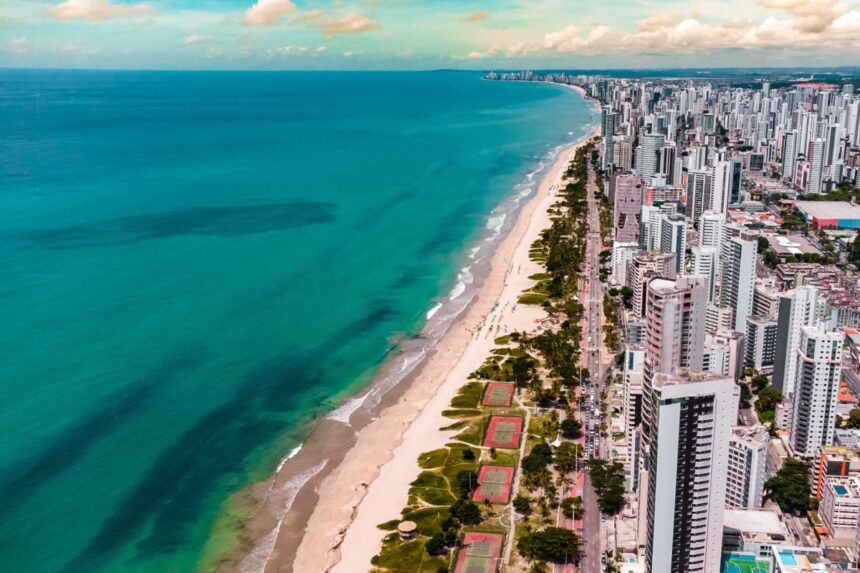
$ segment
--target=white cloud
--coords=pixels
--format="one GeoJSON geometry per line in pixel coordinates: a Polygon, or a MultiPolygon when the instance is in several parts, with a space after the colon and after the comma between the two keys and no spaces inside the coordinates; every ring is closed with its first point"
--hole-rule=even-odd
{"type": "Polygon", "coordinates": [[[22,53],[27,50],[28,43],[28,39],[25,37],[19,37],[11,40],[11,44],[13,52],[22,53]]]}
{"type": "Polygon", "coordinates": [[[812,8],[821,9],[821,4],[836,5],[830,0],[759,0],[760,4],[785,9],[795,16],[790,18],[769,17],[758,23],[748,19],[728,19],[718,23],[705,23],[694,17],[678,19],[671,16],[656,16],[640,21],[636,32],[610,28],[600,24],[594,24],[586,34],[573,24],[545,35],[543,44],[544,50],[585,54],[624,53],[673,53],[700,53],[723,49],[735,49],[845,47],[858,45],[857,25],[860,21],[860,10],[847,10],[832,18],[829,11],[822,21],[820,13],[812,15],[812,8]]]}
{"type": "Polygon", "coordinates": [[[67,0],[49,9],[49,13],[57,20],[78,20],[97,21],[130,18],[154,14],[156,10],[153,6],[146,4],[131,4],[113,3],[108,0],[67,0]]]}
{"type": "Polygon", "coordinates": [[[346,51],[342,53],[344,57],[349,57],[353,55],[353,51],[346,51]]]}
{"type": "Polygon", "coordinates": [[[315,49],[316,54],[317,53],[322,53],[326,51],[328,49],[327,46],[320,46],[315,49]]]}
{"type": "Polygon", "coordinates": [[[258,0],[255,4],[245,12],[242,22],[247,25],[256,26],[277,24],[284,15],[294,12],[298,8],[289,0],[258,0]]]}
{"type": "Polygon", "coordinates": [[[191,45],[199,43],[208,42],[213,40],[211,36],[192,34],[188,36],[182,41],[183,45],[191,45]]]}
{"type": "Polygon", "coordinates": [[[381,24],[373,20],[369,17],[356,12],[353,12],[341,18],[324,20],[314,24],[320,29],[325,36],[330,37],[337,34],[354,33],[359,33],[381,28],[381,24]]]}

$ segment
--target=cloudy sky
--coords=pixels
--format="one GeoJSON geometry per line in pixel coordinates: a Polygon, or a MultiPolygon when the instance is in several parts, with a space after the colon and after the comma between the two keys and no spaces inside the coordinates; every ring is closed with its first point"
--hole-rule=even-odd
{"type": "Polygon", "coordinates": [[[176,69],[389,69],[562,67],[567,68],[715,66],[860,65],[860,4],[849,0],[549,0],[543,1],[493,0],[0,0],[0,67],[74,67],[176,69]]]}

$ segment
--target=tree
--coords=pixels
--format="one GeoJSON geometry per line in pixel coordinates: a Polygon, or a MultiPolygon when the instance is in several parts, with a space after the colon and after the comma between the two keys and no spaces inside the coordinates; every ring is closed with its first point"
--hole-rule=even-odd
{"type": "Polygon", "coordinates": [[[524,457],[521,463],[524,473],[536,473],[544,469],[552,462],[553,456],[551,447],[545,442],[540,442],[534,446],[528,455],[524,457]]]}
{"type": "Polygon", "coordinates": [[[479,506],[472,501],[458,500],[449,509],[451,514],[465,524],[474,524],[479,523],[482,519],[481,512],[479,506]]]}
{"type": "Polygon", "coordinates": [[[436,533],[428,540],[425,546],[427,553],[433,556],[443,555],[447,550],[446,544],[445,544],[442,533],[436,533]]]}
{"type": "Polygon", "coordinates": [[[555,465],[560,472],[571,472],[575,466],[576,460],[581,456],[581,445],[576,443],[568,442],[563,442],[556,450],[554,458],[555,460],[555,465]]]}
{"type": "Polygon", "coordinates": [[[597,503],[602,512],[611,515],[618,513],[624,506],[624,495],[625,491],[623,467],[620,463],[597,459],[589,459],[588,464],[592,484],[598,495],[597,503]]]}
{"type": "Polygon", "coordinates": [[[755,393],[757,393],[764,389],[768,384],[768,379],[766,375],[758,374],[753,376],[750,383],[755,393]]]}
{"type": "Polygon", "coordinates": [[[513,506],[516,511],[522,514],[526,514],[530,513],[531,509],[531,501],[528,497],[521,495],[517,495],[514,499],[512,503],[513,506]]]}
{"type": "Polygon", "coordinates": [[[568,529],[550,526],[540,531],[527,532],[517,541],[517,550],[522,556],[531,561],[539,560],[555,563],[564,563],[577,560],[579,553],[579,539],[573,532],[568,529]]]}
{"type": "Polygon", "coordinates": [[[469,470],[463,470],[458,473],[456,477],[462,499],[470,497],[471,493],[477,488],[478,484],[477,476],[476,472],[469,470]]]}
{"type": "Polygon", "coordinates": [[[760,414],[766,412],[771,412],[775,411],[777,405],[782,402],[783,396],[780,391],[773,387],[767,387],[759,391],[755,405],[756,411],[760,414]]]}
{"type": "Polygon", "coordinates": [[[568,497],[563,500],[561,504],[562,512],[565,517],[570,519],[574,517],[574,498],[568,497]]]}
{"type": "Polygon", "coordinates": [[[560,429],[563,437],[570,439],[576,439],[580,437],[581,429],[581,424],[579,421],[572,418],[568,418],[561,422],[560,429]]]}
{"type": "Polygon", "coordinates": [[[860,409],[852,409],[849,413],[847,420],[845,422],[845,427],[851,429],[855,429],[860,428],[860,409]]]}
{"type": "Polygon", "coordinates": [[[783,511],[796,514],[807,509],[809,505],[810,492],[809,477],[809,469],[805,464],[790,456],[779,471],[765,483],[765,491],[768,497],[777,503],[783,511]]]}

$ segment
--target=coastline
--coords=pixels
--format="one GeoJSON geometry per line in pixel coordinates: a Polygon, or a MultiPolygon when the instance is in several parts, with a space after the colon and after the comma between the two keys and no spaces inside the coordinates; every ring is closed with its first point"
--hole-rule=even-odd
{"type": "MultiPolygon", "coordinates": [[[[510,330],[532,330],[544,313],[540,307],[515,306],[517,296],[533,283],[527,277],[540,269],[528,259],[528,245],[550,224],[547,209],[553,202],[554,187],[576,148],[594,136],[593,132],[559,149],[550,168],[539,174],[541,179],[536,192],[515,197],[515,220],[489,255],[480,257],[462,271],[479,264],[489,267],[480,285],[453,310],[454,320],[435,324],[438,336],[430,349],[413,352],[427,341],[407,341],[403,353],[382,367],[394,381],[386,387],[373,386],[316,423],[304,443],[283,460],[271,478],[236,496],[240,502],[256,508],[243,528],[238,549],[215,563],[219,570],[245,573],[271,571],[356,571],[369,569],[371,557],[378,552],[384,532],[375,526],[398,515],[405,502],[409,484],[418,473],[417,458],[420,453],[445,443],[447,435],[437,430],[449,422],[440,415],[469,373],[482,364],[503,324],[510,330]],[[469,329],[479,323],[496,324],[497,334],[469,329]],[[415,342],[410,355],[409,342],[415,342]]],[[[578,86],[559,84],[579,92],[590,104],[592,100],[578,86]]],[[[439,304],[428,313],[428,328],[437,309],[439,304]]],[[[497,228],[488,224],[497,234],[503,231],[504,218],[497,228]]]]}

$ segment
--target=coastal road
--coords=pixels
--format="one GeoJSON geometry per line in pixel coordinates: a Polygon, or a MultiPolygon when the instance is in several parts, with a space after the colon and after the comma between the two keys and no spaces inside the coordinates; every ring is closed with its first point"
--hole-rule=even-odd
{"type": "MultiPolygon", "coordinates": [[[[602,321],[603,286],[599,279],[599,254],[602,248],[598,206],[594,196],[598,189],[594,179],[594,171],[589,163],[587,188],[589,230],[587,237],[585,272],[583,277],[585,314],[586,360],[596,404],[605,387],[605,374],[602,359],[603,340],[601,331],[602,321]]],[[[582,573],[598,573],[602,570],[601,561],[603,535],[600,510],[597,504],[597,496],[591,484],[590,477],[586,470],[583,485],[584,519],[582,546],[581,569],[582,573]]],[[[598,437],[595,457],[607,458],[609,454],[606,439],[599,433],[599,420],[594,420],[598,437]]],[[[587,416],[595,416],[593,409],[587,416]]],[[[587,422],[584,426],[584,431],[588,431],[587,422]]]]}

